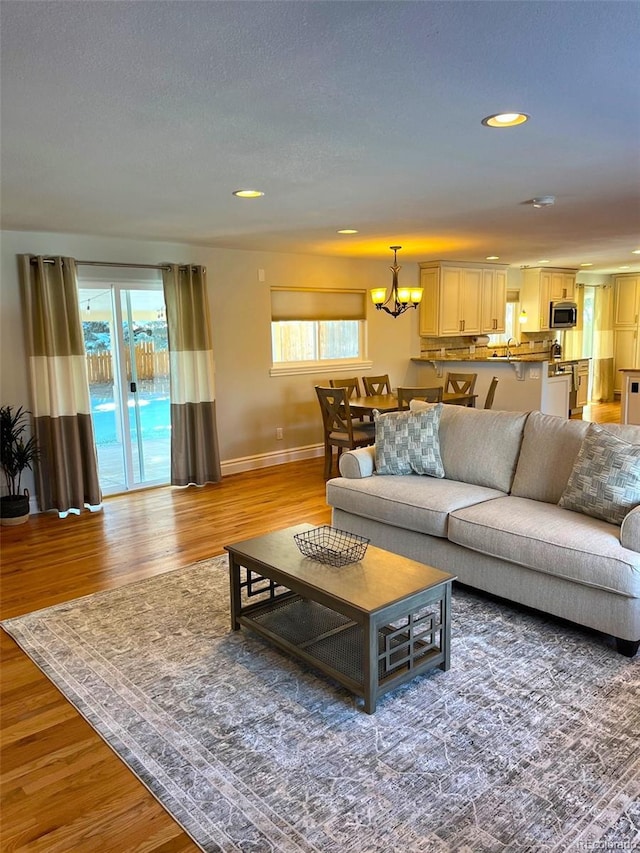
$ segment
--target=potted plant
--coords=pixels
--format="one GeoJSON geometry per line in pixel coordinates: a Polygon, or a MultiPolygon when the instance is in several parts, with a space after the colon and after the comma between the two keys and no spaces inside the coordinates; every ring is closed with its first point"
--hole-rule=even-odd
{"type": "Polygon", "coordinates": [[[32,470],[32,463],[40,456],[35,437],[25,438],[30,413],[21,407],[15,410],[10,406],[1,406],[0,411],[0,463],[4,474],[7,494],[0,498],[0,525],[15,525],[27,522],[29,515],[29,493],[26,488],[21,493],[21,482],[22,472],[26,469],[32,470]]]}

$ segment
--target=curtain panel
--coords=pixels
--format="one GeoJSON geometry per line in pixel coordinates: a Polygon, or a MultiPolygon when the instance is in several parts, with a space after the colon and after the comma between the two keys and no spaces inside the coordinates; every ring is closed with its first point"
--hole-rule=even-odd
{"type": "Polygon", "coordinates": [[[80,315],[75,260],[70,258],[21,255],[19,261],[34,433],[42,454],[34,469],[39,507],[42,511],[56,510],[63,516],[70,512],[78,513],[84,508],[97,509],[101,504],[102,498],[99,483],[84,343],[80,315]]]}
{"type": "Polygon", "coordinates": [[[171,483],[178,486],[199,485],[221,481],[221,470],[217,435],[213,353],[211,339],[205,268],[198,266],[180,266],[172,264],[169,269],[162,272],[167,316],[170,361],[171,457],[171,483]]]}
{"type": "Polygon", "coordinates": [[[614,400],[614,375],[613,364],[614,360],[613,329],[613,288],[608,285],[595,287],[594,322],[593,355],[593,381],[592,398],[594,402],[607,402],[614,400]]]}

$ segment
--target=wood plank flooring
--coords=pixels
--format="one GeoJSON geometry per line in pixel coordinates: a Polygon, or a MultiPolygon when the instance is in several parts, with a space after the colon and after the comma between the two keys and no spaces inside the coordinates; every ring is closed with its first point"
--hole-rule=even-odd
{"type": "MultiPolygon", "coordinates": [[[[331,521],[326,503],[322,458],[230,476],[220,484],[199,489],[154,489],[106,499],[103,512],[60,520],[54,514],[34,515],[25,526],[0,528],[2,589],[0,617],[4,619],[167,571],[222,553],[224,544],[304,521],[321,524],[331,521]]],[[[5,633],[1,632],[2,677],[0,687],[2,748],[0,850],[22,853],[193,853],[197,847],[72,707],[5,633]]],[[[585,419],[619,423],[620,405],[605,404],[585,410],[585,419]]]]}

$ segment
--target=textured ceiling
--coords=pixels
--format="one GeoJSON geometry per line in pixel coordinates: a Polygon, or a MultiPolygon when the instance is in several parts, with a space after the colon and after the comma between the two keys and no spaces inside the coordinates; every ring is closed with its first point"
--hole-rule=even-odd
{"type": "Polygon", "coordinates": [[[439,258],[479,260],[491,254],[516,267],[544,259],[564,267],[593,262],[593,272],[640,268],[640,222],[640,5],[636,2],[372,2],[72,2],[3,2],[1,6],[2,225],[3,229],[69,232],[186,242],[222,247],[390,259],[389,245],[402,244],[401,262],[439,258]],[[488,114],[514,110],[530,113],[530,123],[508,130],[489,130],[479,123],[488,114]],[[239,201],[230,193],[243,186],[258,186],[266,195],[257,201],[239,201]],[[544,193],[557,196],[554,207],[534,210],[529,200],[544,193]],[[339,228],[358,228],[356,236],[338,236],[339,228]]]}

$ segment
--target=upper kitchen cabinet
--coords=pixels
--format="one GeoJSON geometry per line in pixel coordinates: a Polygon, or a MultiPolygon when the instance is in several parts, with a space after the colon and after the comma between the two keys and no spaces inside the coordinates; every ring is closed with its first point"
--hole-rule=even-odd
{"type": "Polygon", "coordinates": [[[487,324],[492,324],[495,319],[498,329],[491,327],[491,331],[498,331],[501,323],[503,330],[506,301],[506,270],[495,271],[481,265],[439,261],[420,263],[420,278],[423,289],[423,298],[420,307],[420,332],[421,336],[453,337],[463,335],[476,335],[484,332],[483,306],[487,306],[487,324]],[[505,277],[497,280],[493,278],[494,272],[498,272],[505,277]],[[485,272],[489,272],[492,277],[485,279],[485,272]],[[503,302],[501,309],[498,303],[501,298],[503,302]]]}
{"type": "Polygon", "coordinates": [[[482,290],[481,329],[482,334],[497,334],[505,331],[506,310],[507,274],[506,269],[491,269],[483,268],[482,290]]]}
{"type": "Polygon", "coordinates": [[[621,394],[623,385],[623,375],[619,370],[640,368],[640,274],[623,274],[614,277],[614,391],[621,394]]]}
{"type": "Polygon", "coordinates": [[[627,274],[614,276],[614,328],[633,328],[638,325],[640,310],[640,275],[627,274]]]}
{"type": "Polygon", "coordinates": [[[550,270],[551,275],[550,282],[550,302],[561,301],[573,301],[575,297],[576,277],[576,271],[558,270],[550,270]]]}
{"type": "Polygon", "coordinates": [[[520,295],[521,304],[527,315],[526,332],[534,332],[548,330],[550,326],[550,303],[557,301],[572,301],[575,296],[575,290],[576,270],[541,268],[531,268],[523,270],[522,284],[520,295]]]}

